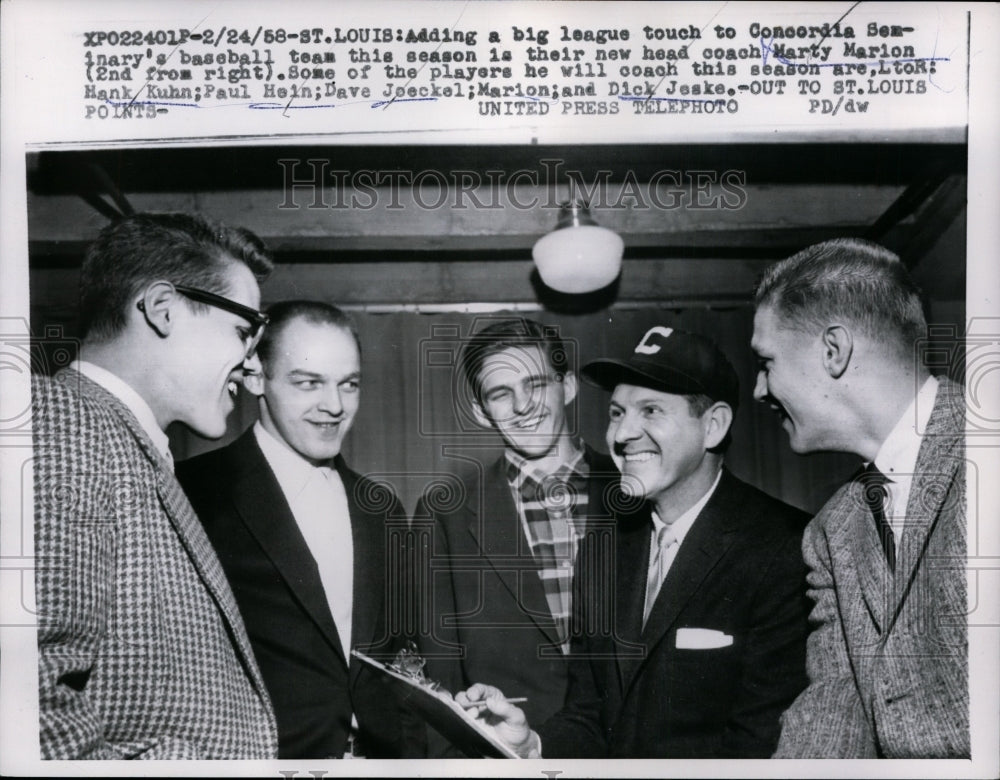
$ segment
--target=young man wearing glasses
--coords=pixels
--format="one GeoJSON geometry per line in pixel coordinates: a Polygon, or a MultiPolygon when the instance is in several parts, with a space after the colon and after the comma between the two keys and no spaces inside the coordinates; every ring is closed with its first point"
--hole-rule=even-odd
{"type": "Polygon", "coordinates": [[[240,759],[273,757],[276,751],[276,721],[236,604],[213,549],[175,477],[165,428],[178,421],[205,437],[220,437],[266,318],[260,314],[258,281],[272,269],[270,260],[256,235],[185,214],[136,214],[107,226],[87,252],[81,272],[81,346],[78,360],[53,377],[33,378],[36,582],[38,614],[40,748],[43,759],[240,759]]]}

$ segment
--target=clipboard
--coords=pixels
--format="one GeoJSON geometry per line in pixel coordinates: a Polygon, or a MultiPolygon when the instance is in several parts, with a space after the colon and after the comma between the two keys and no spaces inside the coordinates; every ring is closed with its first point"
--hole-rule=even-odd
{"type": "Polygon", "coordinates": [[[429,724],[454,745],[471,757],[502,758],[519,759],[518,755],[454,700],[449,692],[443,689],[435,690],[420,680],[402,673],[356,650],[352,650],[351,654],[383,675],[385,681],[402,703],[420,715],[429,724]]]}

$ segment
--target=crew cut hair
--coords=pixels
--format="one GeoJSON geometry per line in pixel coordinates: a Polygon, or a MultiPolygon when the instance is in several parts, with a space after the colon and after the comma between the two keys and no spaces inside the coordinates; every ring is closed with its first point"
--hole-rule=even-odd
{"type": "MultiPolygon", "coordinates": [[[[248,229],[227,226],[199,215],[180,213],[139,213],[122,217],[106,226],[87,250],[81,270],[80,293],[81,331],[84,337],[98,342],[112,338],[124,331],[129,310],[137,296],[150,284],[161,281],[198,288],[221,295],[228,294],[227,273],[234,263],[243,263],[260,282],[271,272],[273,263],[262,240],[248,229]]],[[[208,304],[186,301],[195,311],[204,311],[208,304]]]]}
{"type": "Polygon", "coordinates": [[[257,348],[257,354],[261,361],[265,374],[271,376],[268,372],[284,331],[291,323],[300,320],[317,325],[325,325],[338,328],[350,334],[353,338],[357,347],[359,359],[361,355],[361,342],[353,319],[341,309],[325,302],[312,300],[290,300],[275,303],[266,310],[269,320],[257,348]]]}
{"type": "Polygon", "coordinates": [[[896,348],[900,354],[911,354],[916,342],[926,336],[927,325],[921,292],[897,255],[878,244],[858,238],[840,238],[813,245],[769,267],[764,274],[755,292],[755,308],[772,307],[785,327],[814,334],[837,320],[845,320],[870,338],[896,348]]]}

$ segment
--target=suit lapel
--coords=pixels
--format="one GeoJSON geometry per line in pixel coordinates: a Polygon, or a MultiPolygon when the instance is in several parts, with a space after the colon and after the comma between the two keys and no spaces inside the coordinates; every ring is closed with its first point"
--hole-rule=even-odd
{"type": "Polygon", "coordinates": [[[304,609],[313,620],[327,641],[346,665],[346,660],[314,559],[297,525],[279,484],[258,445],[251,429],[232,446],[235,477],[232,483],[232,500],[236,511],[304,609]]]}
{"type": "Polygon", "coordinates": [[[155,471],[157,494],[169,520],[203,583],[217,605],[234,641],[241,660],[259,693],[268,701],[268,696],[257,666],[242,618],[227,579],[212,545],[172,470],[129,409],[115,396],[85,376],[79,374],[81,392],[98,398],[122,420],[155,471]]]}
{"type": "Polygon", "coordinates": [[[252,651],[244,632],[244,625],[227,580],[216,555],[182,489],[174,478],[162,477],[157,482],[157,492],[178,536],[188,553],[196,569],[215,599],[231,629],[238,625],[239,630],[232,630],[243,653],[252,657],[252,651]]]}
{"type": "Polygon", "coordinates": [[[919,451],[909,497],[902,539],[897,545],[897,569],[893,594],[893,619],[898,616],[902,604],[911,587],[919,564],[925,554],[929,539],[935,528],[944,503],[959,470],[964,422],[964,396],[961,386],[941,378],[934,406],[919,451]]]}
{"type": "Polygon", "coordinates": [[[641,641],[646,579],[648,568],[651,529],[650,508],[648,504],[644,504],[637,514],[625,522],[618,520],[615,571],[616,610],[614,616],[618,634],[624,642],[641,647],[642,654],[615,652],[619,683],[622,692],[648,653],[641,641]]]}
{"type": "MultiPolygon", "coordinates": [[[[731,476],[724,471],[719,485],[686,534],[656,598],[647,622],[639,635],[646,650],[645,658],[649,657],[658,643],[663,641],[682,610],[694,596],[702,583],[735,540],[737,532],[732,526],[732,517],[739,517],[739,507],[733,505],[731,476]]],[[[644,546],[646,557],[634,562],[632,566],[641,571],[642,588],[635,588],[634,600],[640,611],[645,597],[645,582],[648,569],[649,537],[647,526],[647,538],[644,546]]],[[[625,662],[623,681],[626,690],[645,659],[636,659],[625,662]]]]}
{"type": "Polygon", "coordinates": [[[834,530],[831,541],[831,557],[835,560],[852,560],[857,563],[852,567],[857,574],[859,586],[868,611],[877,629],[881,634],[886,623],[888,608],[888,591],[886,585],[891,577],[874,519],[863,495],[863,486],[859,480],[852,479],[834,509],[840,519],[833,525],[834,530]]]}
{"type": "Polygon", "coordinates": [[[534,559],[504,471],[504,458],[500,457],[486,473],[484,488],[478,503],[474,500],[469,504],[472,513],[467,528],[476,541],[484,557],[494,569],[499,579],[515,601],[518,614],[526,614],[552,643],[558,643],[558,636],[541,580],[535,571],[530,570],[534,559]]]}
{"type": "Polygon", "coordinates": [[[911,487],[902,539],[896,539],[897,561],[895,574],[889,571],[872,516],[863,497],[861,485],[855,478],[845,487],[839,497],[823,509],[830,539],[831,555],[834,560],[853,559],[859,586],[868,611],[878,631],[883,634],[891,628],[910,589],[944,501],[959,465],[955,450],[960,443],[964,424],[960,419],[964,405],[961,386],[942,378],[919,453],[911,487]]]}
{"type": "MultiPolygon", "coordinates": [[[[384,512],[378,513],[362,508],[358,493],[359,476],[345,467],[342,459],[337,457],[337,469],[343,482],[348,503],[352,534],[353,560],[352,645],[365,649],[383,638],[375,636],[376,626],[383,622],[384,594],[389,575],[386,556],[382,553],[389,541],[386,517],[392,505],[386,505],[384,512]]],[[[360,665],[356,663],[350,665],[353,678],[360,670],[360,665]]],[[[381,496],[370,495],[366,497],[379,505],[381,496]]]]}

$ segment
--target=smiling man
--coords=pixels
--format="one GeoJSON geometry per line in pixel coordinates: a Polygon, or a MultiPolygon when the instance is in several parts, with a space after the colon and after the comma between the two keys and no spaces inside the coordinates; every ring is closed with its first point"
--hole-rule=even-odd
{"type": "Polygon", "coordinates": [[[54,377],[33,377],[34,499],[41,757],[49,759],[245,759],[274,757],[276,744],[274,716],[238,610],[215,553],[175,478],[165,428],[179,422],[206,437],[222,436],[238,383],[255,360],[251,355],[267,318],[258,312],[258,282],[272,267],[262,243],[254,234],[186,214],[134,214],[105,227],[88,251],[81,269],[81,324],[84,335],[78,360],[54,377]]]}
{"type": "Polygon", "coordinates": [[[966,571],[966,514],[964,450],[965,398],[961,385],[931,375],[920,359],[918,347],[928,334],[920,293],[900,259],[884,247],[858,239],[838,239],[811,246],[769,268],[758,286],[752,345],[760,364],[754,396],[778,412],[794,452],[839,451],[855,454],[866,466],[828,501],[807,528],[803,546],[813,607],[808,652],[809,686],[784,715],[779,758],[966,758],[970,756],[966,571]]]}
{"type": "Polygon", "coordinates": [[[423,727],[407,713],[399,711],[371,670],[350,657],[351,648],[381,647],[387,634],[387,523],[406,519],[396,498],[346,466],[340,451],[358,410],[361,392],[361,355],[359,339],[349,318],[337,308],[320,302],[293,301],[276,304],[269,311],[270,325],[258,348],[262,372],[247,378],[246,385],[258,398],[260,420],[232,445],[182,463],[177,472],[205,527],[230,581],[276,711],[280,757],[290,759],[355,757],[390,758],[423,756],[423,727]]]}
{"type": "Polygon", "coordinates": [[[460,362],[478,422],[500,434],[505,453],[496,461],[469,474],[462,485],[461,500],[445,507],[432,496],[423,497],[416,511],[415,523],[432,520],[432,549],[426,552],[432,567],[432,581],[423,585],[431,595],[430,635],[421,638],[428,674],[456,692],[476,681],[490,682],[528,700],[524,707],[532,717],[543,721],[562,706],[566,692],[572,576],[578,540],[591,520],[604,514],[603,499],[606,487],[618,478],[610,458],[590,450],[571,430],[567,410],[578,390],[569,351],[555,329],[527,319],[496,321],[472,336],[464,346],[460,362]]]}
{"type": "Polygon", "coordinates": [[[533,734],[519,709],[498,699],[496,686],[476,685],[457,696],[462,703],[488,699],[481,717],[500,726],[499,734],[524,756],[600,758],[760,758],[770,756],[778,740],[780,715],[805,685],[806,605],[800,543],[806,515],[737,479],[722,465],[732,420],[739,399],[737,374],[725,356],[706,338],[659,325],[647,331],[627,360],[596,360],[583,368],[584,379],[612,392],[606,441],[621,472],[621,490],[643,501],[637,512],[626,512],[620,500],[613,532],[597,529],[582,542],[575,591],[577,621],[571,651],[570,678],[566,706],[533,734]]]}

